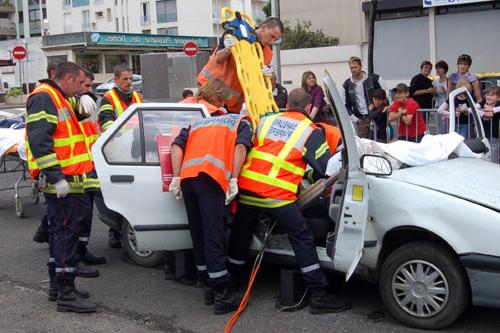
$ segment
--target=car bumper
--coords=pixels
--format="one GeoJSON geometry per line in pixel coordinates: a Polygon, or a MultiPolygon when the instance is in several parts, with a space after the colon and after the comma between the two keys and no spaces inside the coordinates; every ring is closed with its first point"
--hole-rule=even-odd
{"type": "Polygon", "coordinates": [[[473,305],[500,308],[500,257],[478,254],[466,254],[460,256],[460,260],[466,269],[466,270],[470,283],[472,295],[472,301],[473,305]]]}

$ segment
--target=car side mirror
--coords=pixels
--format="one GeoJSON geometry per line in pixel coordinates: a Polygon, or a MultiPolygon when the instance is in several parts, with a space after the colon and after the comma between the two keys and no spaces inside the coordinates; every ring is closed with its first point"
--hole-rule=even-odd
{"type": "Polygon", "coordinates": [[[361,167],[365,173],[365,174],[369,175],[382,176],[388,176],[392,174],[392,167],[388,159],[380,155],[374,155],[366,154],[361,157],[361,167]]]}

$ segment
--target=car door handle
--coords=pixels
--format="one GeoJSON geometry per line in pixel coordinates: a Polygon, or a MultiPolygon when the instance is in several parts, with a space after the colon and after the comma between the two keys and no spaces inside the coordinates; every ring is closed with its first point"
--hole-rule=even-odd
{"type": "Polygon", "coordinates": [[[110,177],[110,181],[113,183],[130,183],[134,182],[134,176],[132,175],[111,175],[110,177]]]}

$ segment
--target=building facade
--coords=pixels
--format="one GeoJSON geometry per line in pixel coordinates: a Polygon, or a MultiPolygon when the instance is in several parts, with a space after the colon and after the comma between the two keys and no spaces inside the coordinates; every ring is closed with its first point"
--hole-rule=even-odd
{"type": "Polygon", "coordinates": [[[4,40],[15,39],[17,36],[16,29],[16,25],[15,21],[16,11],[14,3],[14,0],[5,0],[0,2],[0,40],[4,40]]]}
{"type": "Polygon", "coordinates": [[[93,31],[171,35],[182,35],[211,36],[218,35],[221,31],[220,12],[221,8],[226,7],[251,13],[254,18],[263,18],[262,8],[268,0],[139,0],[51,0],[47,5],[48,21],[50,25],[49,34],[57,34],[93,31]]]}

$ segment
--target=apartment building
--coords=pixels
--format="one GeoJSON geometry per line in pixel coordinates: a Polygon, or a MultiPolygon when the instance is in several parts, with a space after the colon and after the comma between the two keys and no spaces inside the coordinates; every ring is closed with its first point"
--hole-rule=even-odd
{"type": "Polygon", "coordinates": [[[0,2],[0,40],[4,40],[15,39],[17,35],[16,31],[15,16],[16,11],[15,9],[14,0],[4,0],[0,2]]]}
{"type": "Polygon", "coordinates": [[[180,35],[213,36],[221,33],[220,16],[221,7],[228,7],[250,13],[254,18],[262,19],[264,15],[262,8],[268,0],[121,0],[52,0],[47,3],[48,20],[50,27],[49,34],[58,34],[87,31],[115,32],[172,35],[180,35]]]}

